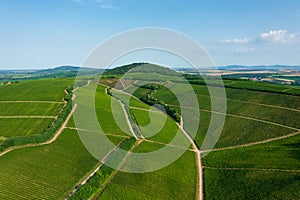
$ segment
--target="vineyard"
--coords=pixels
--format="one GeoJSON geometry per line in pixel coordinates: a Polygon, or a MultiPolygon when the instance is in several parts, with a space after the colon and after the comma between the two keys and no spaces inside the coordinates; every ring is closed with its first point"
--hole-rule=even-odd
{"type": "MultiPolygon", "coordinates": [[[[134,79],[135,73],[129,75],[120,88],[111,88],[120,76],[108,75],[98,83],[92,79],[84,84],[73,93],[71,86],[75,79],[46,79],[31,81],[23,81],[10,85],[0,86],[0,132],[0,199],[138,199],[292,199],[300,198],[298,191],[300,184],[299,140],[300,97],[273,91],[267,93],[263,87],[259,90],[226,87],[226,100],[219,96],[210,97],[207,86],[203,84],[191,84],[199,104],[200,121],[196,137],[192,140],[186,130],[190,122],[183,117],[183,124],[177,123],[162,107],[141,101],[142,96],[149,95],[171,108],[178,114],[192,109],[188,107],[180,107],[178,100],[169,88],[175,88],[183,96],[189,98],[189,91],[183,90],[186,86],[175,77],[164,85],[157,86],[165,77],[165,73],[153,77],[153,87],[147,83],[144,87],[137,87],[140,80],[134,79]],[[93,125],[88,116],[83,124],[76,121],[76,115],[81,109],[76,106],[82,96],[86,97],[93,92],[95,87],[95,105],[83,104],[86,111],[95,108],[97,121],[106,137],[114,144],[116,149],[106,150],[107,154],[97,159],[93,157],[83,144],[82,135],[91,137],[101,133],[93,125]],[[171,164],[156,171],[144,173],[128,173],[121,170],[133,166],[137,169],[147,168],[156,163],[156,159],[138,163],[131,159],[132,154],[151,153],[164,148],[171,152],[176,152],[184,149],[185,153],[171,164]],[[225,117],[225,123],[218,142],[210,153],[201,146],[213,115],[225,117]],[[227,113],[212,111],[211,104],[212,100],[227,102],[227,113]],[[114,169],[104,164],[115,162],[119,168],[114,169]],[[178,139],[175,143],[171,143],[174,138],[178,139]],[[120,153],[118,147],[124,150],[120,153]]],[[[231,85],[235,80],[225,82],[231,85]]]]}

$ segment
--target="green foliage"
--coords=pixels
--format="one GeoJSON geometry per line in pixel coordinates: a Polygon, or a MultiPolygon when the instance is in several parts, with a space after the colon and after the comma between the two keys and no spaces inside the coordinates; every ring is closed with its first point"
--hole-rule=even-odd
{"type": "Polygon", "coordinates": [[[133,63],[131,64],[130,64],[118,67],[111,69],[106,70],[103,74],[104,75],[122,75],[129,71],[130,70],[136,67],[147,63],[133,63]]]}
{"type": "Polygon", "coordinates": [[[133,94],[135,96],[141,100],[143,102],[151,106],[157,104],[161,105],[169,116],[177,122],[180,123],[181,119],[179,113],[174,109],[161,100],[152,96],[153,93],[158,89],[162,87],[162,86],[155,84],[148,84],[141,87],[142,89],[138,88],[133,94]],[[145,89],[147,90],[144,90],[145,89]],[[142,90],[142,93],[141,91],[142,90]]]}

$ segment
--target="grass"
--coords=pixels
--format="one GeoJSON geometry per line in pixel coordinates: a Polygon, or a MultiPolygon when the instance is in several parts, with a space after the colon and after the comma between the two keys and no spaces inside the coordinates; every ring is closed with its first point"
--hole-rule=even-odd
{"type": "Polygon", "coordinates": [[[1,119],[0,120],[0,136],[3,136],[9,138],[9,137],[20,136],[27,136],[35,134],[42,134],[52,123],[54,119],[50,118],[42,119],[20,118],[16,119],[11,119],[3,118],[1,119]]]}
{"type": "Polygon", "coordinates": [[[59,78],[55,79],[47,79],[28,81],[23,81],[15,84],[7,85],[0,85],[0,101],[17,101],[15,100],[22,101],[51,101],[62,102],[65,95],[64,89],[68,86],[73,84],[74,80],[70,78],[64,78],[62,79],[59,78]]]}
{"type": "Polygon", "coordinates": [[[11,102],[7,103],[0,103],[0,116],[56,116],[61,109],[62,109],[63,105],[62,103],[45,103],[19,102],[11,102]]]}
{"type": "MultiPolygon", "coordinates": [[[[184,155],[170,165],[164,168],[154,172],[137,174],[131,173],[119,172],[103,193],[98,199],[195,199],[196,193],[197,177],[197,173],[194,153],[190,152],[186,152],[184,155]]],[[[136,152],[143,152],[151,150],[155,150],[162,147],[161,145],[143,142],[136,150],[136,152]]],[[[170,148],[171,151],[174,148],[170,148]]]]}
{"type": "Polygon", "coordinates": [[[205,196],[207,200],[217,199],[224,200],[253,199],[284,199],[289,200],[299,199],[300,197],[299,189],[300,185],[300,174],[298,173],[277,172],[269,171],[242,171],[226,170],[204,169],[205,179],[205,196]]]}
{"type": "Polygon", "coordinates": [[[18,149],[0,157],[0,186],[1,190],[0,195],[0,199],[4,200],[9,199],[63,199],[67,196],[68,192],[72,190],[75,185],[92,167],[96,165],[97,161],[90,155],[82,144],[76,132],[72,130],[65,130],[59,138],[54,142],[48,145],[18,149]]]}

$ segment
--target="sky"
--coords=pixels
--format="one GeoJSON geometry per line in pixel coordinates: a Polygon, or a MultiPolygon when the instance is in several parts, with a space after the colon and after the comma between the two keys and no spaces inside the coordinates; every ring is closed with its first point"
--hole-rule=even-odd
{"type": "MultiPolygon", "coordinates": [[[[80,66],[95,47],[108,38],[121,32],[136,28],[151,27],[157,27],[171,29],[182,33],[192,38],[204,47],[217,66],[221,66],[234,64],[247,65],[272,65],[276,64],[291,65],[300,65],[300,1],[295,0],[173,0],[45,0],[0,0],[0,69],[27,69],[46,68],[64,65],[73,65],[80,66]]],[[[119,62],[151,61],[155,57],[157,63],[167,64],[166,57],[153,54],[144,53],[137,56],[131,55],[119,62]]],[[[168,64],[175,67],[185,67],[186,63],[171,58],[168,64]]]]}

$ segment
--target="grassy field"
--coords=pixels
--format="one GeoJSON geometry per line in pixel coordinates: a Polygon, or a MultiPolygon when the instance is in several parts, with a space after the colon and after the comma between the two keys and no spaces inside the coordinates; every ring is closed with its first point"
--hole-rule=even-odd
{"type": "MultiPolygon", "coordinates": [[[[195,199],[196,195],[197,175],[194,153],[192,152],[186,152],[181,158],[177,160],[169,166],[155,172],[138,174],[131,173],[119,172],[100,197],[99,199],[169,199],[195,199]]],[[[151,143],[142,143],[136,150],[136,152],[146,152],[153,151],[163,146],[151,143]]]]}
{"type": "Polygon", "coordinates": [[[97,162],[87,151],[81,143],[78,136],[74,130],[65,130],[62,134],[56,141],[49,145],[34,147],[29,147],[16,150],[13,151],[0,157],[0,186],[1,190],[0,195],[0,199],[4,200],[9,199],[64,199],[70,190],[71,191],[75,185],[97,162]]]}

